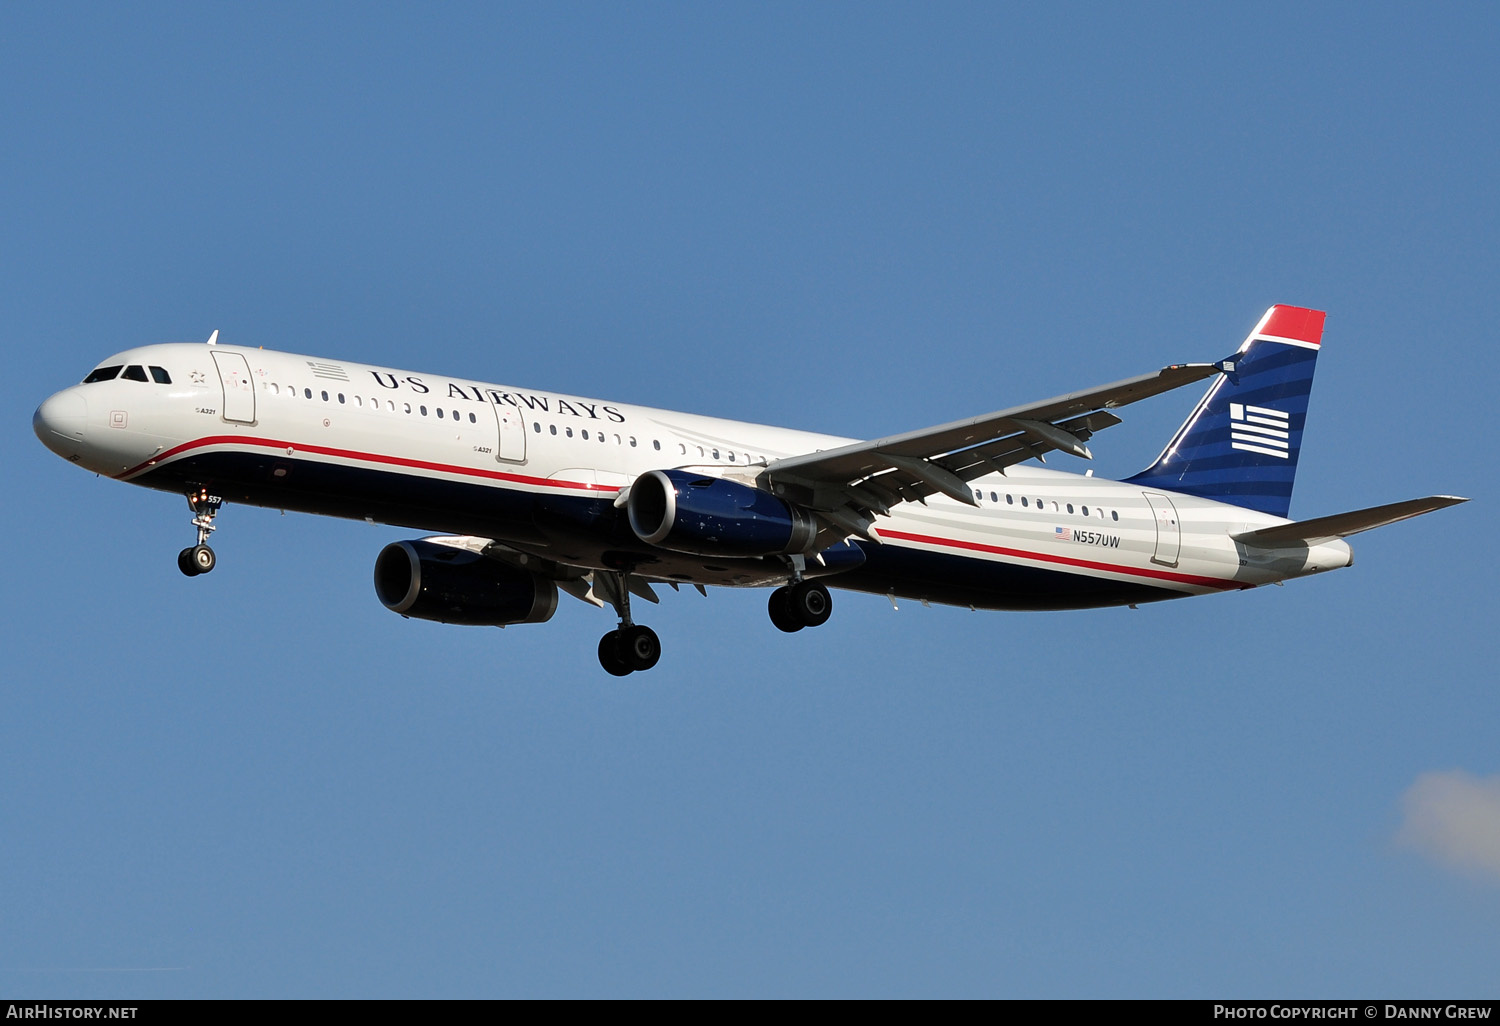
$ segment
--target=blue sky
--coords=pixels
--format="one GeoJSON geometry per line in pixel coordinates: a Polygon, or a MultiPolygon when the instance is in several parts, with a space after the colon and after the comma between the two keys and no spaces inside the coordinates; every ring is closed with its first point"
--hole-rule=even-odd
{"type": "MultiPolygon", "coordinates": [[[[0,627],[0,993],[15,996],[1493,996],[1500,968],[1500,870],[1484,831],[1500,832],[1490,416],[1497,271],[1497,12],[1493,5],[464,5],[57,5],[0,9],[0,334],[7,348],[9,582],[0,627]],[[29,430],[35,405],[114,350],[205,337],[867,437],[921,427],[1232,350],[1273,301],[1330,311],[1292,513],[1303,518],[1439,492],[1476,501],[1356,539],[1353,569],[1280,587],[1121,611],[985,615],[840,593],[829,625],[788,637],[769,626],[762,592],[671,595],[647,617],[667,646],[658,669],[619,682],[598,670],[592,649],[609,616],[568,601],[550,624],[491,631],[398,620],[371,593],[379,547],[412,532],[232,506],[220,516],[215,574],[189,582],[174,565],[191,532],[181,499],[93,478],[44,451],[29,430]]],[[[1194,398],[1175,394],[1144,404],[1093,444],[1098,474],[1126,476],[1151,460],[1194,398]]]]}

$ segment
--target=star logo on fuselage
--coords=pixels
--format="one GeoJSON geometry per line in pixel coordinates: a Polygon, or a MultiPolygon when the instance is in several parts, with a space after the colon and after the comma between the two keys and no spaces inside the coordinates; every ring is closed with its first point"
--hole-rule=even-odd
{"type": "Polygon", "coordinates": [[[201,371],[195,370],[190,373],[191,382],[196,385],[202,385],[206,383],[205,375],[201,371]]]}

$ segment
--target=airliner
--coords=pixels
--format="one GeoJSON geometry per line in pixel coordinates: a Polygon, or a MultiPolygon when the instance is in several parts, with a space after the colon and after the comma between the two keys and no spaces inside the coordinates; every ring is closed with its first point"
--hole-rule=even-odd
{"type": "Polygon", "coordinates": [[[375,559],[377,598],[396,614],[455,624],[506,626],[550,620],[561,592],[614,612],[619,622],[598,643],[599,663],[616,677],[654,667],[663,651],[657,634],[632,618],[631,597],[657,603],[659,586],[769,587],[768,618],[785,633],[823,625],[833,611],[829,585],[901,599],[989,610],[1055,610],[1124,605],[1258,587],[1351,565],[1348,536],[1467,500],[1439,495],[1301,521],[1289,520],[1290,500],[1325,313],[1280,304],[1269,309],[1236,352],[1219,362],[1178,364],[1107,385],[916,431],[863,441],[460,378],[217,343],[152,344],[114,355],[36,409],[33,430],[50,450],[87,471],[187,497],[197,541],[179,553],[178,566],[190,578],[213,571],[218,558],[207,541],[225,502],[394,524],[436,535],[388,544],[375,559]],[[1087,442],[1129,404],[1206,379],[1208,390],[1151,466],[1119,482],[1043,467],[1052,452],[1090,460],[1087,442]]]}

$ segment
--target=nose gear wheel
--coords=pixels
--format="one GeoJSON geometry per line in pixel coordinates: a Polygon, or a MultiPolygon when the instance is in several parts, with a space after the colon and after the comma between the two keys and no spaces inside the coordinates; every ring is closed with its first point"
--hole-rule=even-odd
{"type": "Polygon", "coordinates": [[[197,530],[197,544],[181,551],[178,556],[178,567],[184,575],[192,577],[211,572],[216,566],[216,556],[212,548],[207,545],[207,539],[215,529],[213,521],[223,503],[221,497],[209,494],[207,488],[200,488],[186,494],[187,502],[194,513],[192,524],[197,530]]]}

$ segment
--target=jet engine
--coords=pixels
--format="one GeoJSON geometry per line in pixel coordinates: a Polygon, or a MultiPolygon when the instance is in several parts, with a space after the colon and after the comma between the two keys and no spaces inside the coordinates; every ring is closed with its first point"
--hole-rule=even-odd
{"type": "Polygon", "coordinates": [[[814,547],[819,524],[807,510],[790,505],[761,490],[740,483],[681,470],[655,470],[642,475],[632,485],[626,505],[631,529],[642,541],[674,551],[706,556],[747,557],[808,552],[814,547]]]}
{"type": "Polygon", "coordinates": [[[548,621],[557,608],[558,592],[554,582],[470,551],[418,540],[390,543],[379,553],[374,570],[375,593],[387,608],[404,616],[453,624],[492,626],[548,621]]]}

